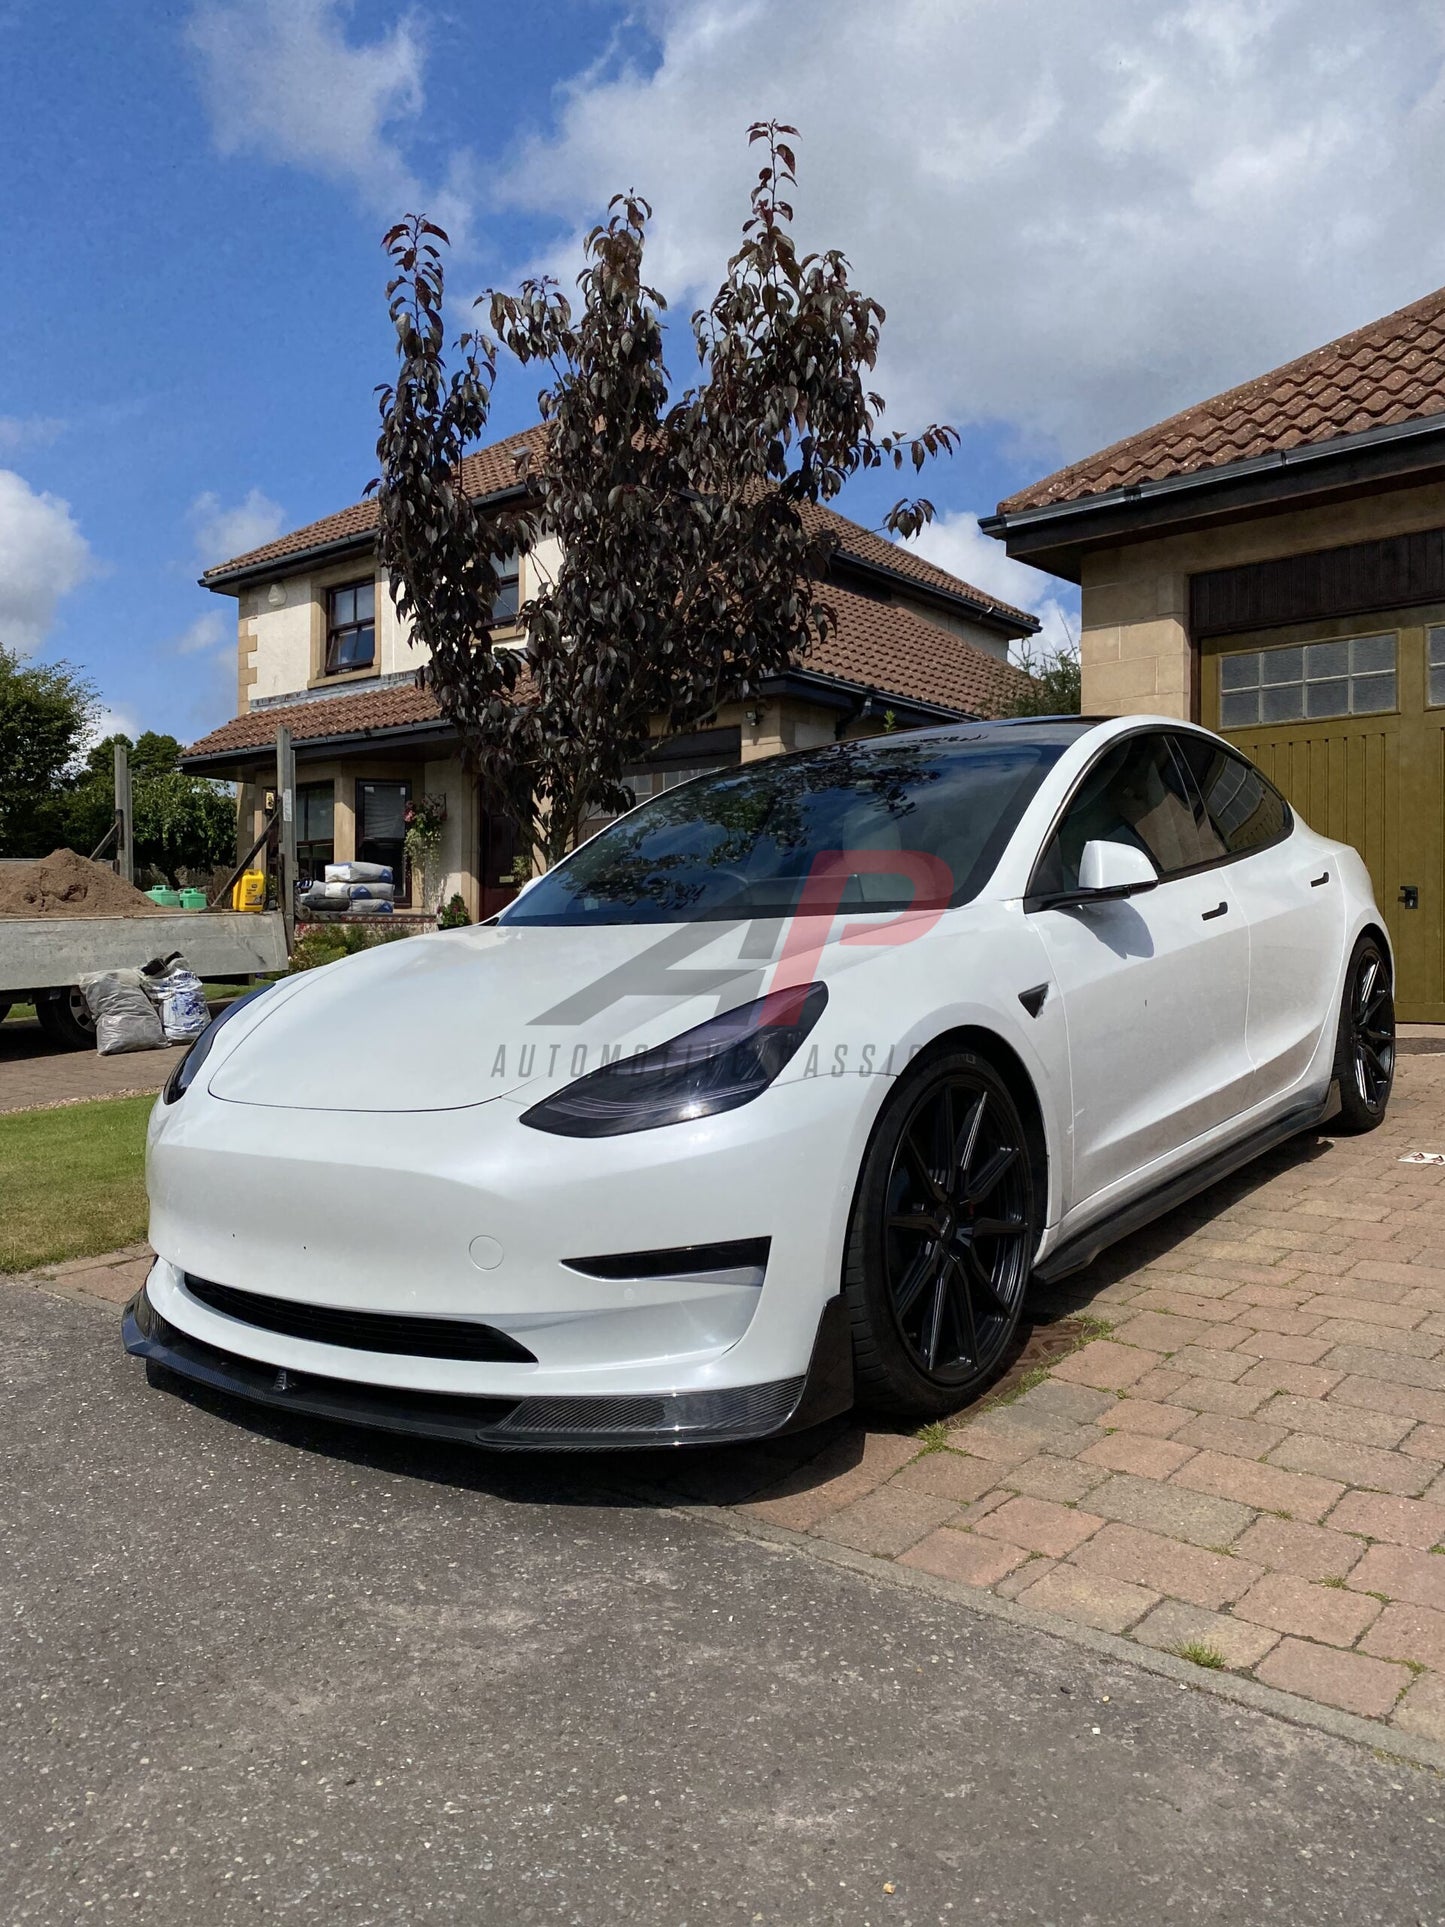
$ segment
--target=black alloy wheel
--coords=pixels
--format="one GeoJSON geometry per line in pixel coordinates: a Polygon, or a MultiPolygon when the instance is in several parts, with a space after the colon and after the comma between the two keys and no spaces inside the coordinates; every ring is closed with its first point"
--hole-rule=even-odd
{"type": "Polygon", "coordinates": [[[864,1166],[855,1207],[844,1286],[853,1315],[858,1395],[873,1406],[909,1417],[934,1416],[960,1406],[993,1377],[1017,1328],[1037,1240],[1032,1159],[1024,1126],[1014,1099],[990,1064],[970,1052],[951,1052],[911,1078],[884,1112],[864,1166]]]}
{"type": "Polygon", "coordinates": [[[1389,960],[1377,938],[1366,935],[1356,946],[1347,975],[1341,1011],[1335,1065],[1341,1104],[1339,1128],[1354,1134],[1370,1130],[1383,1122],[1392,1088],[1396,1054],[1393,991],[1389,960]]]}

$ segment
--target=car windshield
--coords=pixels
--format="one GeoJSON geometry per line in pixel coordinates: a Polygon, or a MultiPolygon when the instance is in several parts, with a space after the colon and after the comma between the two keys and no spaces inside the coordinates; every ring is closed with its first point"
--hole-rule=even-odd
{"type": "Polygon", "coordinates": [[[913,902],[920,873],[937,879],[941,861],[951,879],[950,904],[973,898],[990,875],[1029,800],[1079,727],[1055,724],[878,738],[713,773],[663,793],[595,836],[525,892],[500,918],[504,924],[570,925],[690,922],[791,915],[816,858],[826,852],[857,853],[864,861],[846,885],[841,907],[877,911],[906,909],[913,902]],[[897,871],[886,866],[890,853],[901,858],[897,871]],[[930,860],[926,866],[908,862],[914,854],[930,860]]]}

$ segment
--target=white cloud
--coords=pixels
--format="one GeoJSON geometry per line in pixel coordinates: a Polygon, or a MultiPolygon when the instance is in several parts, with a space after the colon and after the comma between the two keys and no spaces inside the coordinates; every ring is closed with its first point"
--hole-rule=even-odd
{"type": "Polygon", "coordinates": [[[1032,653],[1052,658],[1063,647],[1077,645],[1079,630],[1079,591],[1009,557],[1000,543],[982,532],[976,514],[959,512],[940,515],[903,546],[937,564],[979,589],[1037,617],[1042,627],[1031,647],[1032,653]]]}
{"type": "Polygon", "coordinates": [[[216,493],[208,491],[196,497],[187,515],[195,531],[197,559],[202,567],[211,567],[256,548],[272,540],[282,532],[285,522],[284,510],[254,486],[240,503],[225,507],[216,493]]]}
{"type": "Polygon", "coordinates": [[[297,166],[354,192],[364,208],[390,221],[423,208],[459,239],[468,219],[464,156],[453,162],[447,181],[424,190],[406,161],[400,134],[418,122],[424,103],[424,43],[414,19],[408,15],[374,40],[354,40],[348,32],[353,0],[202,0],[189,19],[186,37],[199,62],[215,143],[222,155],[251,154],[297,166]]]}
{"type": "Polygon", "coordinates": [[[1445,171],[1445,12],[1432,0],[1363,7],[1353,0],[1050,0],[790,0],[654,0],[656,66],[588,72],[561,96],[556,134],[526,142],[498,183],[503,203],[581,228],[597,217],[611,190],[633,186],[657,204],[651,276],[679,307],[715,282],[736,234],[757,158],[742,142],[747,122],[772,113],[802,128],[798,231],[808,245],[843,245],[861,283],[889,309],[880,384],[906,425],[929,418],[1008,424],[1026,464],[1042,472],[1420,295],[1445,280],[1445,236],[1437,187],[1445,171]]]}
{"type": "Polygon", "coordinates": [[[36,492],[14,471],[0,468],[0,644],[26,655],[41,645],[52,626],[58,602],[94,571],[92,553],[66,502],[50,494],[36,492]]]}
{"type": "Polygon", "coordinates": [[[134,743],[142,732],[142,725],[130,710],[103,706],[92,719],[82,740],[81,749],[83,753],[113,735],[124,734],[134,743]]]}
{"type": "Polygon", "coordinates": [[[213,610],[198,616],[174,642],[175,652],[182,655],[194,655],[217,649],[224,649],[229,659],[234,643],[234,625],[228,626],[220,612],[213,610]]]}

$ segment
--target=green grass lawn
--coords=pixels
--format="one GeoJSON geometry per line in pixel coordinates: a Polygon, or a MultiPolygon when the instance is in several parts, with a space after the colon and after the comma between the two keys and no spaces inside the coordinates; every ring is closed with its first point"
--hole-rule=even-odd
{"type": "Polygon", "coordinates": [[[0,1114],[0,1273],[21,1271],[136,1243],[146,1235],[147,1209],[143,1174],[146,1121],[155,1100],[149,1095],[101,1100],[53,1109],[0,1114]]]}

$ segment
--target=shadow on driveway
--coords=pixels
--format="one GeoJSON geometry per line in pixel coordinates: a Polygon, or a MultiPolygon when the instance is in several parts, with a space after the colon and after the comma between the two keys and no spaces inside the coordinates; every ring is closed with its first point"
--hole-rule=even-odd
{"type": "MultiPolygon", "coordinates": [[[[767,1497],[797,1496],[861,1472],[872,1455],[890,1462],[877,1483],[911,1456],[914,1428],[862,1415],[847,1415],[800,1434],[759,1443],[620,1451],[499,1453],[286,1414],[233,1399],[158,1369],[153,1384],[253,1434],[359,1466],[479,1493],[505,1503],[608,1507],[676,1501],[726,1508],[767,1497]]],[[[1013,1396],[1098,1331],[1098,1293],[1169,1253],[1184,1240],[1215,1222],[1260,1186],[1329,1154],[1329,1140],[1309,1133],[1286,1143],[1114,1247],[1078,1275],[1032,1290],[1005,1368],[988,1392],[960,1415],[970,1417],[1013,1396]]]]}

